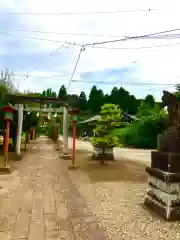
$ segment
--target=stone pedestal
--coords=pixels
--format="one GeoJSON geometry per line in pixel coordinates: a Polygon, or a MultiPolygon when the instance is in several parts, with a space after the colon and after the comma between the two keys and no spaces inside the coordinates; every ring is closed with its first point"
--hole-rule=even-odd
{"type": "Polygon", "coordinates": [[[7,167],[0,167],[0,174],[8,174],[12,173],[10,166],[5,166],[7,167]]]}
{"type": "Polygon", "coordinates": [[[114,160],[113,148],[107,148],[103,150],[102,148],[93,147],[93,152],[91,160],[99,160],[110,161],[114,160]]]}
{"type": "Polygon", "coordinates": [[[146,168],[146,172],[148,173],[148,187],[146,196],[144,204],[147,206],[158,214],[166,220],[170,221],[173,220],[180,220],[180,173],[177,173],[165,172],[159,169],[155,168],[148,168],[150,167],[146,168]]]}
{"type": "Polygon", "coordinates": [[[67,167],[69,168],[67,169],[72,170],[77,170],[79,168],[75,165],[71,165],[67,167]]]}
{"type": "Polygon", "coordinates": [[[174,173],[180,173],[180,154],[178,153],[165,152],[159,151],[152,151],[151,154],[151,167],[157,169],[159,169],[165,172],[174,173]]]}
{"type": "Polygon", "coordinates": [[[61,159],[67,160],[71,160],[72,158],[68,153],[66,154],[67,153],[62,153],[60,156],[61,159]]]}

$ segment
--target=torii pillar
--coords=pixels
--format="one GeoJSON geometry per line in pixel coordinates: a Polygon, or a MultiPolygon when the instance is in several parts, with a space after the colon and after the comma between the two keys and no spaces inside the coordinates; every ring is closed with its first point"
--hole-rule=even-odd
{"type": "Polygon", "coordinates": [[[18,104],[18,126],[17,135],[16,150],[17,155],[20,155],[21,151],[20,153],[21,141],[22,128],[23,122],[23,104],[18,104]]]}
{"type": "Polygon", "coordinates": [[[71,158],[68,152],[68,108],[69,107],[65,106],[63,108],[63,152],[61,156],[61,158],[66,160],[71,159],[71,158]]]}

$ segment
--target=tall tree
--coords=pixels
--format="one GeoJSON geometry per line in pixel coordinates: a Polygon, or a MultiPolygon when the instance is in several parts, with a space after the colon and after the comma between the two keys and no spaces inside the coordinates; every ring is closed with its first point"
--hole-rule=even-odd
{"type": "Polygon", "coordinates": [[[90,92],[88,103],[88,107],[89,109],[90,110],[94,113],[99,113],[102,105],[103,103],[104,98],[102,90],[98,90],[96,86],[93,86],[90,92]]]}
{"type": "Polygon", "coordinates": [[[87,110],[87,100],[86,95],[84,91],[82,91],[79,96],[78,99],[78,108],[83,111],[87,110]]]}
{"type": "Polygon", "coordinates": [[[107,103],[111,103],[110,95],[109,94],[105,94],[104,97],[104,103],[107,104],[107,103]]]}
{"type": "Polygon", "coordinates": [[[114,87],[111,92],[110,98],[110,102],[113,104],[119,104],[119,91],[117,87],[114,87]]]}
{"type": "Polygon", "coordinates": [[[68,94],[68,103],[74,108],[78,107],[78,95],[76,94],[68,94]]]}
{"type": "Polygon", "coordinates": [[[128,104],[128,113],[131,114],[136,114],[138,106],[138,102],[135,96],[134,95],[130,95],[129,97],[128,104]]]}
{"type": "Polygon", "coordinates": [[[126,112],[129,112],[129,96],[130,96],[129,92],[122,87],[119,89],[119,105],[122,110],[126,112]]]}
{"type": "Polygon", "coordinates": [[[62,85],[59,90],[58,97],[59,100],[60,98],[60,101],[65,102],[67,102],[68,98],[67,91],[64,85],[62,85]]]}
{"type": "Polygon", "coordinates": [[[154,108],[155,104],[155,100],[153,96],[153,95],[148,94],[145,98],[145,102],[149,105],[150,108],[154,108]]]}

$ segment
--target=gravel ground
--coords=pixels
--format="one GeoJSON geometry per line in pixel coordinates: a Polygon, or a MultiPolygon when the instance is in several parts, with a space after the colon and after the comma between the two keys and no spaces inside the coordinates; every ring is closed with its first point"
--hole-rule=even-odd
{"type": "MultiPolygon", "coordinates": [[[[78,188],[80,193],[86,200],[88,205],[99,219],[101,221],[106,233],[108,239],[118,240],[123,239],[130,240],[138,240],[153,239],[164,240],[166,239],[171,240],[180,239],[180,233],[179,229],[180,225],[178,222],[170,223],[161,219],[155,214],[149,211],[143,207],[144,196],[145,196],[147,185],[147,179],[136,181],[132,181],[125,177],[126,173],[128,176],[128,170],[132,163],[128,163],[125,174],[123,170],[124,176],[116,181],[104,181],[99,176],[100,181],[93,181],[91,177],[92,171],[94,175],[101,174],[104,170],[101,171],[97,170],[97,171],[92,168],[88,171],[80,166],[80,170],[69,172],[71,178],[78,188]]],[[[134,179],[132,174],[136,174],[137,170],[134,166],[134,173],[131,173],[129,179],[134,179]]],[[[144,174],[144,166],[141,164],[141,172],[138,167],[138,172],[144,174]]],[[[105,175],[107,175],[107,172],[110,166],[106,166],[105,175]]],[[[110,169],[109,175],[115,170],[110,169]]],[[[78,164],[78,154],[77,156],[77,166],[78,164]]],[[[83,161],[87,161],[84,157],[83,161]]]]}
{"type": "MultiPolygon", "coordinates": [[[[135,161],[144,163],[147,165],[149,165],[151,160],[151,150],[143,149],[134,149],[119,147],[115,148],[114,149],[114,154],[116,159],[121,158],[127,158],[132,161],[132,160],[135,161]]],[[[83,149],[87,150],[91,152],[92,151],[92,147],[91,143],[87,141],[77,140],[76,141],[76,148],[79,149],[83,149]]],[[[73,146],[72,145],[72,138],[69,137],[69,147],[73,146]]],[[[60,139],[62,139],[62,136],[60,136],[60,139]]]]}
{"type": "Polygon", "coordinates": [[[123,239],[130,240],[143,240],[147,239],[170,240],[180,239],[180,232],[179,228],[180,226],[179,222],[171,223],[158,219],[160,218],[154,214],[143,208],[142,204],[146,190],[147,184],[135,184],[132,182],[102,182],[92,183],[88,178],[82,171],[78,170],[77,172],[71,172],[70,174],[72,179],[75,183],[83,197],[86,199],[87,203],[94,213],[101,221],[107,235],[108,239],[118,240],[123,239]]]}

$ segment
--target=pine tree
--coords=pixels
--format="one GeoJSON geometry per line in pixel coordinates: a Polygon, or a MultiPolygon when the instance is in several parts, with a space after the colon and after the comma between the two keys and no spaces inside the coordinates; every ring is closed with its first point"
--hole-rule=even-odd
{"type": "Polygon", "coordinates": [[[118,105],[112,104],[105,104],[101,107],[101,111],[100,113],[101,117],[98,121],[97,126],[94,130],[95,136],[91,138],[92,144],[95,147],[104,149],[103,150],[103,155],[105,155],[105,149],[108,148],[112,148],[116,146],[117,144],[117,138],[112,136],[111,134],[114,129],[118,126],[120,125],[121,119],[121,114],[118,105]]]}

